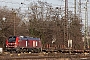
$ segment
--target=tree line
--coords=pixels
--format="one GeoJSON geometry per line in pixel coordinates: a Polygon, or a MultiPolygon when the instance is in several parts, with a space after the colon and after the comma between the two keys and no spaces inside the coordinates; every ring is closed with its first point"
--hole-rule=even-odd
{"type": "MultiPolygon", "coordinates": [[[[15,12],[18,10],[12,9],[11,10],[7,8],[2,7],[4,8],[0,8],[0,38],[1,44],[4,43],[4,42],[9,36],[13,36],[14,34],[14,28],[15,30],[15,35],[18,36],[22,35],[25,36],[37,37],[41,38],[43,44],[52,44],[52,41],[54,41],[54,44],[59,45],[63,45],[64,43],[64,31],[65,33],[64,28],[65,30],[64,25],[65,16],[64,12],[66,12],[60,7],[54,7],[50,4],[46,2],[43,2],[39,1],[35,3],[30,3],[31,5],[27,8],[30,8],[26,11],[24,12],[26,13],[19,12],[21,11],[15,12]],[[7,19],[3,20],[4,16],[7,19]]],[[[71,39],[69,40],[73,40],[73,47],[74,49],[81,48],[79,49],[83,48],[82,33],[82,26],[80,17],[74,15],[76,14],[72,13],[72,11],[68,11],[68,17],[67,26],[66,28],[68,33],[67,34],[68,40],[71,39]]]]}

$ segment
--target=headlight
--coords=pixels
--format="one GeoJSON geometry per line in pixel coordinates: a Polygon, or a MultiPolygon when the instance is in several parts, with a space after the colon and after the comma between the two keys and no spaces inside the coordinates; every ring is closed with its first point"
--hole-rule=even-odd
{"type": "Polygon", "coordinates": [[[17,47],[17,45],[14,46],[17,47]]]}
{"type": "Polygon", "coordinates": [[[15,44],[16,44],[16,43],[15,42],[15,44]]]}

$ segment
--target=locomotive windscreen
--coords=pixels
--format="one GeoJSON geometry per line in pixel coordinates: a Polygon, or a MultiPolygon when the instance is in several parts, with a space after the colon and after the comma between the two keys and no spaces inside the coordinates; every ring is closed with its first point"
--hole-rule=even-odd
{"type": "Polygon", "coordinates": [[[15,42],[16,41],[16,37],[9,37],[8,42],[15,42]]]}

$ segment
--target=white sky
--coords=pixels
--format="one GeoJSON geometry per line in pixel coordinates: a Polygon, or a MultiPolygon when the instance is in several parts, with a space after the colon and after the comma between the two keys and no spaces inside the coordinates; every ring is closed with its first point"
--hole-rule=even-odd
{"type": "MultiPolygon", "coordinates": [[[[0,0],[0,5],[2,6],[15,7],[20,7],[22,5],[20,3],[22,2],[26,4],[30,3],[28,2],[39,1],[37,0],[0,0]]],[[[45,1],[54,5],[61,5],[62,4],[63,6],[64,2],[63,0],[39,0],[41,1],[45,1]]],[[[70,4],[72,4],[73,0],[69,0],[70,4]]]]}
{"type": "MultiPolygon", "coordinates": [[[[39,1],[37,0],[0,0],[0,6],[6,6],[10,8],[17,8],[18,10],[19,7],[23,8],[27,8],[29,3],[35,1],[39,1]],[[25,5],[19,4],[22,3],[20,2],[25,3],[25,5]]],[[[64,1],[66,0],[38,0],[40,1],[44,1],[45,3],[45,1],[53,5],[54,6],[64,5],[64,1]]],[[[69,4],[68,2],[69,7],[74,7],[74,0],[68,0],[69,4]]],[[[89,0],[88,9],[88,21],[90,18],[90,14],[89,16],[90,12],[90,2],[89,0]]],[[[84,12],[86,11],[82,11],[83,20],[85,15],[84,14],[84,12]]],[[[70,8],[68,9],[74,11],[74,8],[70,8]]],[[[85,2],[85,0],[81,0],[81,1],[85,2]]],[[[90,21],[88,23],[90,26],[90,21]]],[[[84,7],[84,3],[83,6],[82,8],[84,7]]],[[[78,1],[80,0],[78,0],[76,0],[78,1]]],[[[77,1],[77,3],[78,3],[78,2],[77,1]]],[[[78,9],[78,8],[77,7],[77,9],[78,9]]],[[[82,10],[83,10],[84,9],[82,9],[82,10]]]]}

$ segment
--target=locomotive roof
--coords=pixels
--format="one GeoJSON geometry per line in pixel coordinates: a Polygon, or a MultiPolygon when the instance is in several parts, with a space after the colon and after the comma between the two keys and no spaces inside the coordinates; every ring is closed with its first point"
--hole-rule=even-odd
{"type": "Polygon", "coordinates": [[[40,38],[36,38],[26,37],[25,38],[21,38],[21,40],[40,40],[40,38]]]}

